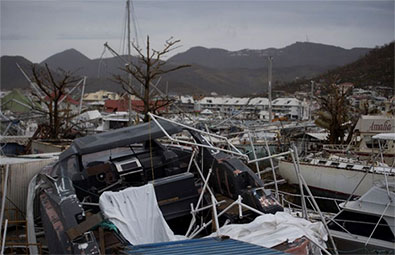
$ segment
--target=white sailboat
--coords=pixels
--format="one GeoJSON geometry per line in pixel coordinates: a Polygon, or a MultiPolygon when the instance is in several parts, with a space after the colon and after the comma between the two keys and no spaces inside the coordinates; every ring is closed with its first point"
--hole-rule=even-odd
{"type": "MultiPolygon", "coordinates": [[[[354,159],[335,156],[316,158],[318,157],[310,158],[307,157],[300,161],[300,171],[309,186],[327,194],[329,193],[346,196],[353,195],[360,196],[364,194],[376,183],[386,181],[391,182],[395,182],[395,167],[386,165],[383,161],[382,153],[378,153],[376,160],[381,160],[381,163],[370,164],[365,161],[361,161],[354,159]]],[[[279,174],[291,184],[298,184],[298,179],[294,171],[293,163],[284,159],[279,161],[279,174]]],[[[380,134],[371,137],[378,142],[380,149],[382,144],[389,140],[395,142],[395,133],[380,134]]]]}

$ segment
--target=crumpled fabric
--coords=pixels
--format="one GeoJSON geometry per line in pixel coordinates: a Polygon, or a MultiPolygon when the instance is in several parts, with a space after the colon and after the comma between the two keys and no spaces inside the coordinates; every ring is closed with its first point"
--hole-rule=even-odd
{"type": "MultiPolygon", "coordinates": [[[[247,224],[232,224],[224,226],[220,228],[220,234],[223,235],[229,236],[230,238],[254,244],[269,248],[271,248],[286,241],[291,242],[303,236],[308,238],[313,241],[326,247],[325,241],[327,241],[328,235],[322,222],[317,222],[313,223],[304,219],[295,217],[285,212],[278,212],[275,214],[267,214],[259,216],[251,222],[247,224]]],[[[212,237],[216,236],[218,234],[214,233],[209,236],[212,237]]]]}
{"type": "Polygon", "coordinates": [[[119,230],[124,237],[133,245],[137,245],[150,243],[174,241],[182,239],[183,237],[175,235],[166,222],[157,203],[155,192],[152,184],[148,184],[140,187],[132,187],[116,192],[105,192],[100,196],[99,205],[105,218],[111,221],[119,230]]]}

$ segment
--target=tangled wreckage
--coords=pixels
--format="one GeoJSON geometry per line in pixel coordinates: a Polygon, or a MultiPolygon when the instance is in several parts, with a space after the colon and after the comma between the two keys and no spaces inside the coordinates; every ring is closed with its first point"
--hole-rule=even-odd
{"type": "MultiPolygon", "coordinates": [[[[283,210],[269,190],[264,189],[264,182],[242,161],[246,156],[241,153],[229,142],[227,146],[215,147],[210,141],[212,136],[218,138],[222,137],[179,124],[170,122],[157,116],[152,116],[151,122],[75,139],[72,145],[60,155],[58,162],[44,168],[38,176],[33,180],[35,188],[30,198],[40,204],[40,221],[35,223],[43,226],[50,254],[82,254],[119,253],[135,243],[109,221],[101,200],[104,194],[121,193],[133,187],[152,185],[157,204],[164,218],[174,232],[187,233],[184,238],[199,237],[210,234],[206,228],[211,223],[218,231],[219,227],[218,219],[223,222],[237,223],[242,221],[239,217],[233,217],[224,210],[218,215],[216,210],[226,201],[217,201],[216,197],[242,202],[243,206],[249,208],[249,212],[243,212],[243,222],[254,220],[258,214],[273,214],[283,210]],[[189,139],[178,139],[177,135],[188,133],[189,139]],[[208,217],[211,221],[203,223],[208,217]]],[[[142,198],[132,202],[137,204],[137,208],[147,202],[142,198]]],[[[128,212],[129,218],[140,216],[138,211],[128,212]]],[[[29,240],[36,237],[31,235],[35,226],[29,226],[29,240]]],[[[298,239],[294,246],[304,243],[305,239],[298,239]]],[[[156,238],[145,242],[159,241],[156,238]]]]}

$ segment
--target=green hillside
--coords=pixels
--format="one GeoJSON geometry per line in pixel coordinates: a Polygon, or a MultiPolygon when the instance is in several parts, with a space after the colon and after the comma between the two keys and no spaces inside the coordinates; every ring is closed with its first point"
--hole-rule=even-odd
{"type": "Polygon", "coordinates": [[[339,78],[338,82],[353,82],[355,87],[366,88],[370,86],[377,86],[394,87],[394,42],[381,47],[377,47],[358,60],[349,64],[331,70],[312,79],[306,79],[288,83],[276,88],[290,92],[309,89],[310,80],[314,80],[318,82],[321,80],[330,80],[334,77],[339,78]]]}

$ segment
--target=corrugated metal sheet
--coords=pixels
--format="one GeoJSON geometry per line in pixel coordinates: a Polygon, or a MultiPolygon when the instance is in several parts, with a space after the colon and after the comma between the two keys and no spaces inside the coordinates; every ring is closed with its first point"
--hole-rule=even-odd
{"type": "Polygon", "coordinates": [[[129,250],[124,251],[127,254],[133,254],[137,255],[148,254],[152,255],[167,254],[186,254],[195,255],[202,254],[206,255],[213,254],[271,254],[285,254],[287,253],[267,248],[244,242],[232,239],[206,238],[202,238],[200,239],[195,239],[170,242],[158,243],[134,246],[130,246],[129,250]]]}
{"type": "MultiPolygon", "coordinates": [[[[9,173],[7,187],[7,193],[6,208],[13,208],[17,207],[19,209],[25,214],[26,212],[26,206],[28,187],[30,181],[34,175],[41,171],[42,168],[50,163],[55,161],[58,157],[53,157],[51,158],[39,159],[15,158],[11,161],[4,158],[0,162],[1,179],[3,184],[3,182],[5,175],[6,164],[9,164],[9,173]]],[[[1,194],[4,191],[0,190],[0,191],[1,194]]]]}

